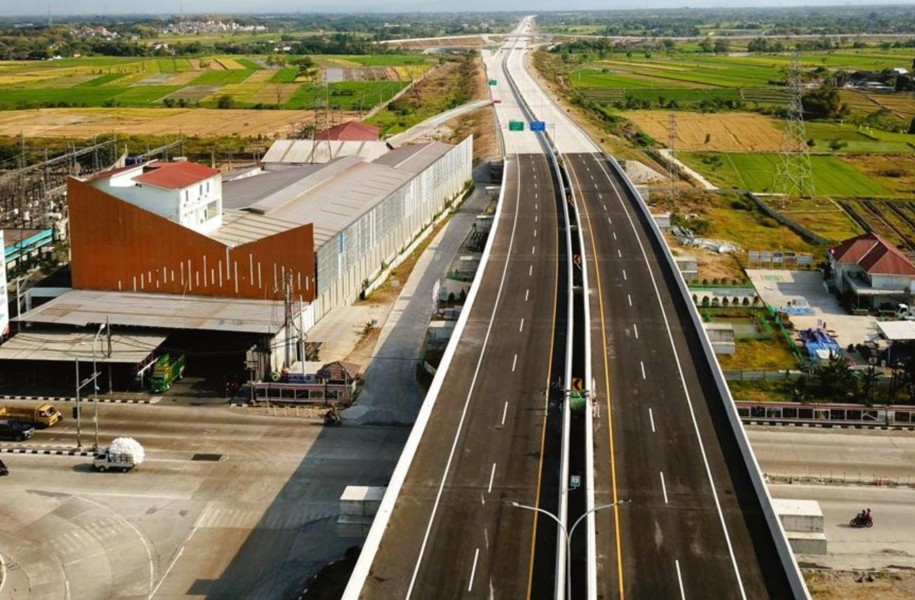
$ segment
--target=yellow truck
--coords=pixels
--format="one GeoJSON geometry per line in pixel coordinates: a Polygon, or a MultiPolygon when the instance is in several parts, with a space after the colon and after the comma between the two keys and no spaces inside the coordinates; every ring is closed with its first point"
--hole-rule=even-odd
{"type": "Polygon", "coordinates": [[[18,406],[8,405],[0,406],[0,418],[4,418],[8,419],[32,424],[36,427],[51,427],[63,418],[61,412],[51,403],[44,402],[37,405],[18,406]]]}

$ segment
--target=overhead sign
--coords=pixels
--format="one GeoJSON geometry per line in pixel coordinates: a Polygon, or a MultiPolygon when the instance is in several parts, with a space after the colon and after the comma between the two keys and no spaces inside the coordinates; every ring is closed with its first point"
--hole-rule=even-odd
{"type": "Polygon", "coordinates": [[[541,121],[530,121],[530,131],[546,131],[546,126],[545,122],[541,121]]]}
{"type": "Polygon", "coordinates": [[[0,336],[4,335],[8,333],[9,323],[6,268],[5,259],[5,246],[4,233],[0,229],[0,336]]]}
{"type": "Polygon", "coordinates": [[[524,131],[524,122],[516,120],[509,120],[508,127],[509,131],[524,131]]]}
{"type": "Polygon", "coordinates": [[[491,80],[488,80],[488,85],[491,86],[496,86],[497,84],[497,80],[493,79],[489,79],[491,80]]]}

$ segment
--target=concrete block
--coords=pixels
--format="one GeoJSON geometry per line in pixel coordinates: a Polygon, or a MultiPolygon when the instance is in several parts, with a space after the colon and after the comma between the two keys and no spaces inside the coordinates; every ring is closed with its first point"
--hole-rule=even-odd
{"type": "Polygon", "coordinates": [[[352,486],[347,486],[340,498],[340,513],[341,517],[355,518],[368,517],[371,522],[371,519],[377,512],[385,492],[386,487],[352,486]]]}
{"type": "Polygon", "coordinates": [[[827,539],[824,533],[812,532],[788,532],[787,537],[792,550],[796,554],[819,555],[827,555],[827,539]]]}
{"type": "Polygon", "coordinates": [[[773,499],[773,508],[778,515],[786,532],[793,532],[805,533],[809,532],[822,533],[824,529],[824,520],[822,511],[818,502],[813,500],[773,499]]]}

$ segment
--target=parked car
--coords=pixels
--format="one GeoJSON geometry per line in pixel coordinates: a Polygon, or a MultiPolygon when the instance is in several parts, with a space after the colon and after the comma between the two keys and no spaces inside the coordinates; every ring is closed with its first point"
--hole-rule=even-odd
{"type": "Polygon", "coordinates": [[[18,441],[23,441],[34,436],[35,430],[34,426],[29,424],[7,419],[8,420],[0,420],[0,439],[18,441]]]}

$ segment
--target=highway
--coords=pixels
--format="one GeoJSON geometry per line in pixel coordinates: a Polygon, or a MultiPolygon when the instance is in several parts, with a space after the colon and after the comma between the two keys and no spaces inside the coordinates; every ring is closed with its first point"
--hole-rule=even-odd
{"type": "Polygon", "coordinates": [[[600,584],[604,594],[634,597],[785,597],[790,595],[774,546],[765,542],[768,535],[761,510],[754,503],[755,493],[724,414],[711,374],[682,298],[670,291],[677,287],[654,245],[643,215],[601,155],[592,154],[565,155],[582,216],[595,293],[592,297],[595,385],[603,410],[596,450],[598,505],[620,497],[631,499],[631,504],[598,517],[600,584]]]}
{"type": "Polygon", "coordinates": [[[510,155],[506,161],[506,183],[503,204],[490,255],[477,296],[405,482],[396,503],[361,596],[365,598],[525,598],[532,575],[532,543],[535,521],[533,513],[512,507],[510,503],[536,504],[540,489],[541,470],[548,406],[548,391],[554,355],[559,270],[557,205],[545,155],[510,155]]]}

